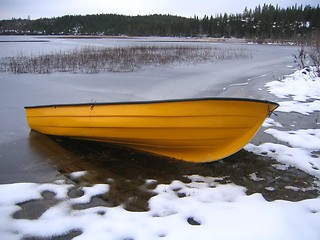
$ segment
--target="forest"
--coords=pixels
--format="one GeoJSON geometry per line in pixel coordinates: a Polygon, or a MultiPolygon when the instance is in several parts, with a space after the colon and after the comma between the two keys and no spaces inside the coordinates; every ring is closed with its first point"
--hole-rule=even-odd
{"type": "Polygon", "coordinates": [[[265,4],[262,6],[258,6],[253,9],[249,9],[245,8],[243,12],[238,14],[222,14],[200,17],[196,16],[188,18],[184,17],[169,15],[159,15],[159,14],[140,16],[129,16],[114,14],[80,15],[68,15],[60,17],[50,18],[42,18],[34,20],[24,19],[0,20],[0,35],[72,35],[125,36],[165,36],[206,37],[231,38],[229,37],[252,39],[290,40],[303,41],[307,40],[313,32],[319,31],[320,27],[320,9],[319,4],[317,7],[297,5],[286,8],[265,4]]]}

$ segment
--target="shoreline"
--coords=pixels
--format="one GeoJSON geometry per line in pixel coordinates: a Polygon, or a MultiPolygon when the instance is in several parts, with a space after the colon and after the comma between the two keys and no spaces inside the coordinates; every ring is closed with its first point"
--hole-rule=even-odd
{"type": "MultiPolygon", "coordinates": [[[[148,42],[177,42],[175,43],[183,42],[198,43],[196,42],[209,43],[242,43],[247,44],[270,45],[279,45],[300,46],[302,42],[292,39],[279,40],[267,39],[239,38],[230,37],[230,38],[221,37],[217,38],[216,37],[198,36],[193,37],[189,36],[137,36],[121,35],[117,36],[113,35],[0,35],[0,37],[29,37],[41,39],[77,39],[81,40],[86,39],[101,39],[138,40],[148,39],[148,42]],[[154,41],[150,41],[149,39],[155,39],[154,41]]],[[[4,40],[0,40],[0,44],[2,42],[49,42],[49,40],[4,40]]]]}

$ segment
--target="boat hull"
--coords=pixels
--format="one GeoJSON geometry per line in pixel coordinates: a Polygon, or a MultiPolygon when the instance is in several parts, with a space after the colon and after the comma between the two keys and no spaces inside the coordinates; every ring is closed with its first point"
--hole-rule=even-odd
{"type": "Polygon", "coordinates": [[[208,98],[204,99],[192,99],[161,101],[117,103],[84,104],[64,105],[57,105],[26,107],[26,116],[30,128],[41,133],[95,141],[102,141],[179,159],[192,162],[206,162],[218,160],[228,156],[236,152],[246,145],[259,129],[264,120],[278,105],[272,102],[243,99],[225,99],[208,98]]]}

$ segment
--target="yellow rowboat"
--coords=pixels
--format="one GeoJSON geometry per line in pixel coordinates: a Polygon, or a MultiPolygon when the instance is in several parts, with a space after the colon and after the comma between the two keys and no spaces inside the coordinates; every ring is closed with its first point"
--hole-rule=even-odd
{"type": "Polygon", "coordinates": [[[277,103],[259,100],[226,98],[203,98],[199,99],[188,99],[157,101],[139,102],[105,103],[72,104],[68,105],[53,105],[25,107],[27,120],[31,129],[41,133],[87,140],[107,142],[127,147],[191,162],[207,162],[222,159],[236,152],[246,145],[258,130],[267,116],[278,107],[277,103]]]}

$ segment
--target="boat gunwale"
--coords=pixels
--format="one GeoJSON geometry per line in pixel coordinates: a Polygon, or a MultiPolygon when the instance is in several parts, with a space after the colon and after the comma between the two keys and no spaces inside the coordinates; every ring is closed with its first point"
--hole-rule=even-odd
{"type": "Polygon", "coordinates": [[[26,106],[23,108],[28,109],[38,108],[53,107],[69,107],[76,106],[74,107],[81,106],[91,106],[89,107],[108,105],[139,105],[148,104],[169,103],[187,102],[206,101],[232,101],[253,102],[260,103],[271,104],[276,106],[275,109],[280,106],[279,105],[278,103],[267,100],[254,99],[246,98],[236,98],[216,97],[207,97],[203,98],[191,98],[175,99],[155,100],[139,101],[135,101],[113,102],[98,102],[84,103],[62,104],[50,104],[46,105],[26,106]]]}

